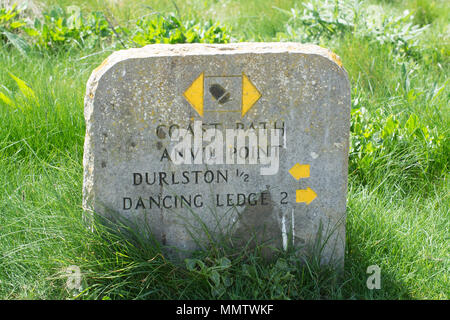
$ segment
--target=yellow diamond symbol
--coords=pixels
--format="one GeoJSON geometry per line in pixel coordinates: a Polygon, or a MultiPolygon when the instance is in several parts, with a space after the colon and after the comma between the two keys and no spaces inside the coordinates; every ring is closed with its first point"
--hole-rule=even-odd
{"type": "Polygon", "coordinates": [[[289,170],[289,173],[297,180],[299,180],[301,178],[306,178],[310,177],[310,165],[304,165],[297,163],[289,170]]]}

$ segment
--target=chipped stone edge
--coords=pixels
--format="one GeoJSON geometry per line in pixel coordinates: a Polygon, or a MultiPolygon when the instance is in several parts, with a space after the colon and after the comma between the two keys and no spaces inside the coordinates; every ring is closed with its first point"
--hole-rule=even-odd
{"type": "MultiPolygon", "coordinates": [[[[116,51],[107,58],[92,72],[87,85],[87,89],[96,89],[96,84],[104,73],[117,63],[127,59],[139,59],[153,57],[186,56],[212,55],[247,54],[252,53],[256,54],[271,53],[296,53],[322,56],[335,64],[346,73],[341,60],[339,56],[328,49],[312,44],[304,44],[292,42],[263,42],[259,43],[245,42],[240,43],[224,44],[154,44],[143,47],[116,51]]],[[[93,98],[95,90],[88,91],[86,98],[93,98]]]]}

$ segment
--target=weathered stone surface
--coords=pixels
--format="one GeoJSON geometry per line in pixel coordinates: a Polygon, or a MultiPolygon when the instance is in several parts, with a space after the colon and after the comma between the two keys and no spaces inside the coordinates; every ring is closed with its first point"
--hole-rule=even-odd
{"type": "Polygon", "coordinates": [[[88,214],[94,212],[106,217],[121,216],[148,227],[156,238],[165,245],[189,251],[198,247],[192,237],[205,240],[204,225],[215,235],[227,232],[238,246],[256,234],[256,239],[279,248],[294,246],[306,252],[321,242],[327,242],[320,254],[325,264],[331,261],[342,263],[344,255],[348,151],[350,116],[350,88],[347,75],[338,57],[327,50],[316,46],[293,43],[240,43],[225,45],[190,44],[186,45],[152,45],[142,48],[115,52],[93,72],[88,82],[85,103],[86,132],[84,162],[83,206],[88,214]],[[169,138],[176,128],[194,130],[199,120],[203,129],[217,128],[225,134],[225,129],[281,128],[278,171],[272,175],[261,175],[262,164],[175,164],[169,157],[175,143],[169,138]]]}

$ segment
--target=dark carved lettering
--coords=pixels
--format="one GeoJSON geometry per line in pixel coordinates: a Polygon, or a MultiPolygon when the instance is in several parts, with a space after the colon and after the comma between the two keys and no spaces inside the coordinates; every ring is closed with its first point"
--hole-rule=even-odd
{"type": "Polygon", "coordinates": [[[132,205],[132,199],[127,197],[124,197],[123,200],[123,210],[127,210],[131,209],[132,205]],[[128,200],[129,203],[128,207],[126,204],[128,200]]]}
{"type": "Polygon", "coordinates": [[[172,161],[168,152],[166,148],[165,148],[161,157],[160,162],[164,161],[162,160],[165,159],[166,159],[171,162],[172,161]]]}
{"type": "Polygon", "coordinates": [[[140,185],[142,182],[142,175],[139,173],[133,173],[133,185],[140,185]]]}
{"type": "Polygon", "coordinates": [[[167,175],[167,173],[165,172],[159,172],[159,184],[162,185],[163,185],[163,181],[166,185],[168,185],[167,181],[165,179],[167,175]]]}
{"type": "Polygon", "coordinates": [[[141,207],[143,208],[141,209],[145,209],[145,206],[141,197],[139,197],[137,202],[136,205],[135,209],[137,209],[141,207]]]}
{"type": "Polygon", "coordinates": [[[149,185],[153,185],[156,181],[156,175],[157,174],[153,173],[153,181],[151,182],[149,182],[149,174],[147,173],[145,173],[145,177],[146,177],[145,179],[147,184],[149,185]]]}
{"type": "Polygon", "coordinates": [[[194,199],[194,203],[195,207],[197,207],[198,208],[203,206],[202,195],[195,195],[193,201],[194,199]],[[199,202],[196,201],[199,199],[199,202]]]}
{"type": "Polygon", "coordinates": [[[267,201],[267,197],[269,194],[268,192],[264,191],[262,192],[261,193],[261,205],[268,205],[267,201]]]}
{"type": "Polygon", "coordinates": [[[181,182],[184,184],[188,184],[190,181],[189,176],[189,172],[187,171],[183,171],[182,175],[183,175],[184,180],[181,182]]]}
{"type": "Polygon", "coordinates": [[[254,193],[250,193],[248,197],[249,201],[248,199],[248,202],[250,206],[254,206],[257,205],[257,195],[254,193]],[[252,196],[255,199],[251,200],[252,196]]]}

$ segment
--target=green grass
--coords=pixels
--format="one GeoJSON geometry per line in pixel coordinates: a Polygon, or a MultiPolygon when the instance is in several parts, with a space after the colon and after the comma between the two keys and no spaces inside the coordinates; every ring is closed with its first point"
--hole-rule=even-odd
{"type": "MultiPolygon", "coordinates": [[[[368,128],[379,126],[382,133],[391,114],[398,120],[398,128],[372,152],[352,150],[350,160],[345,271],[338,274],[311,261],[302,266],[290,253],[282,253],[272,262],[264,261],[260,252],[236,252],[213,246],[209,251],[201,252],[186,266],[175,265],[165,259],[158,250],[139,239],[124,241],[118,236],[101,229],[91,232],[83,225],[81,203],[84,130],[83,105],[86,82],[93,69],[111,53],[110,48],[72,49],[51,52],[32,50],[25,56],[11,46],[0,45],[0,90],[15,102],[16,108],[0,101],[0,299],[63,299],[76,297],[83,299],[208,299],[212,298],[257,299],[448,299],[450,291],[449,249],[450,209],[448,172],[450,127],[449,88],[449,5],[444,1],[373,1],[367,4],[378,6],[393,15],[400,15],[406,8],[415,12],[414,23],[429,26],[418,38],[417,51],[410,56],[397,56],[393,44],[382,44],[368,37],[357,38],[348,32],[318,39],[319,43],[332,49],[341,57],[351,80],[353,109],[366,108],[368,118],[361,123],[368,128]],[[83,274],[83,292],[67,291],[64,269],[72,265],[79,266],[83,274]],[[381,290],[368,290],[366,268],[375,264],[381,267],[381,290]],[[421,130],[426,127],[429,137],[407,134],[406,123],[412,113],[418,116],[421,130]],[[8,72],[29,83],[37,98],[26,97],[8,72]]],[[[231,27],[233,40],[274,41],[279,33],[285,33],[290,16],[280,9],[302,8],[298,1],[183,1],[147,1],[151,9],[131,1],[108,6],[118,23],[122,24],[155,10],[163,13],[179,11],[183,19],[212,19],[231,27]]],[[[47,5],[58,2],[63,5],[78,4],[84,11],[105,10],[104,1],[49,1],[47,5]]],[[[353,130],[353,139],[365,140],[353,130]]]]}

